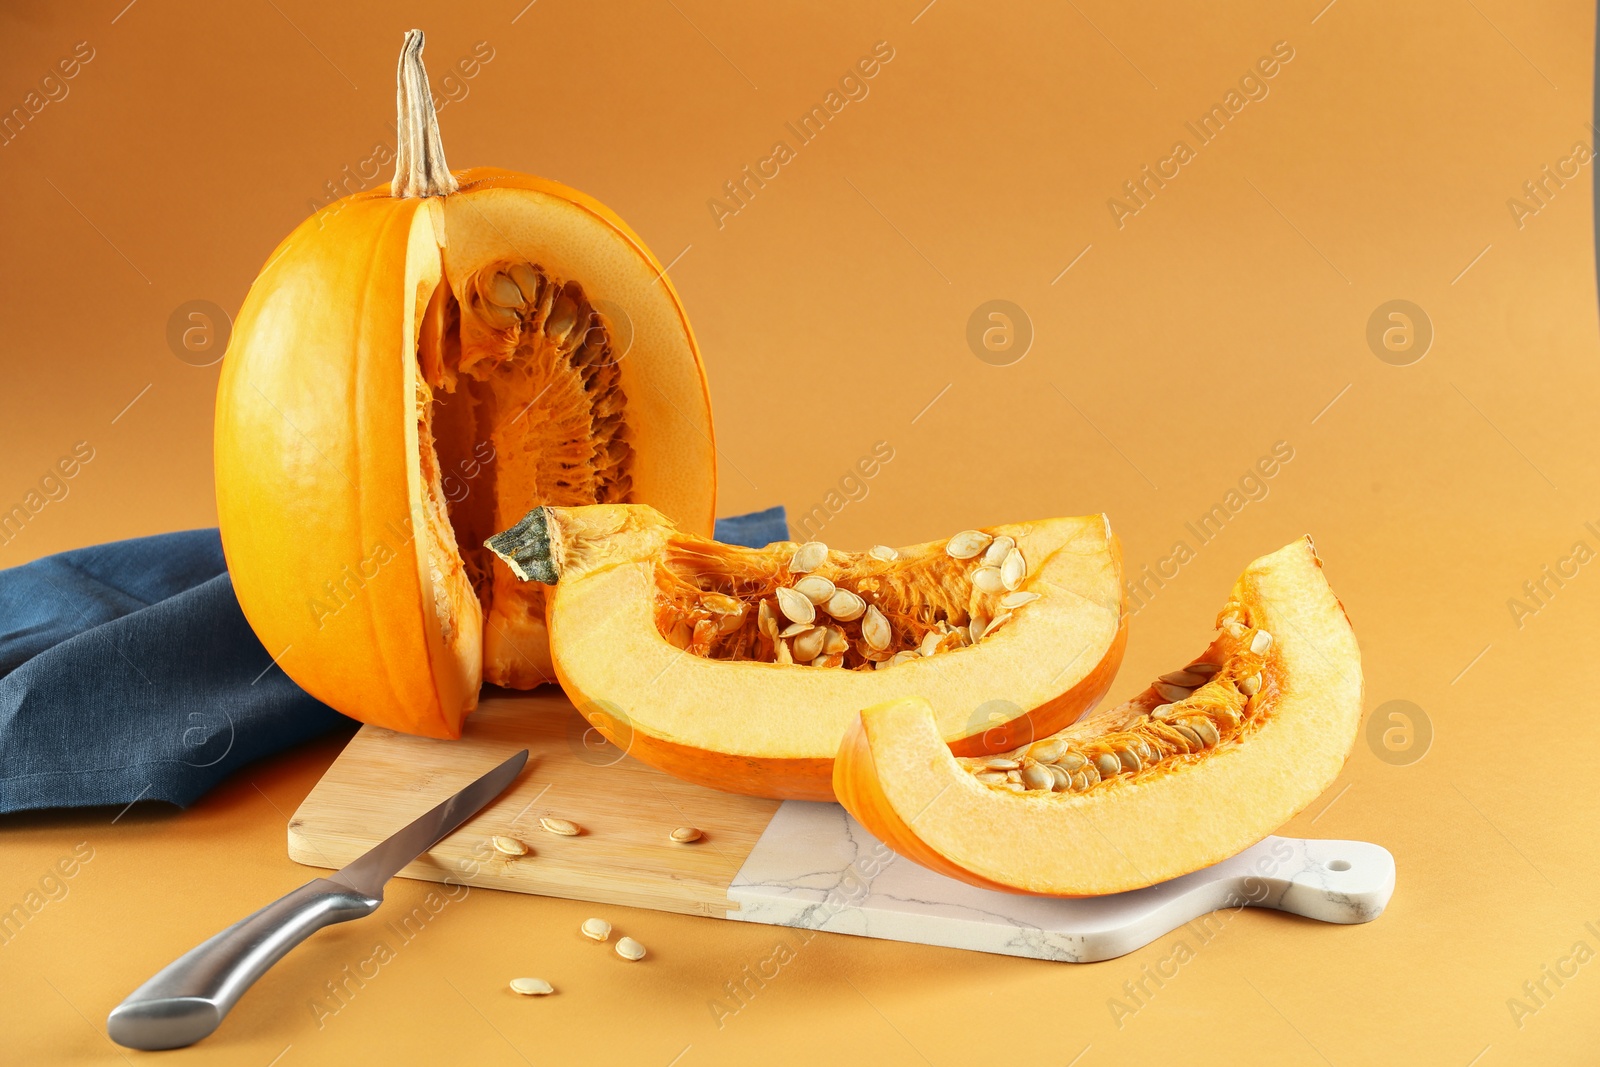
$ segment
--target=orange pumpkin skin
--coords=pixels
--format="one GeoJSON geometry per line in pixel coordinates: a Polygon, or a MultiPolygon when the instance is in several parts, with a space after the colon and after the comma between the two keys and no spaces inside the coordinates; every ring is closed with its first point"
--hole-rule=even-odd
{"type": "MultiPolygon", "coordinates": [[[[218,515],[224,550],[241,609],[279,667],[317,699],[358,720],[430,737],[457,738],[482,679],[482,618],[470,588],[450,576],[447,558],[455,548],[440,501],[430,510],[426,454],[419,463],[417,333],[426,298],[443,278],[438,237],[444,218],[442,198],[393,198],[386,187],[356,194],[328,206],[296,228],[267,261],[238,314],[218,387],[214,452],[218,515]]],[[[511,190],[540,194],[578,209],[637,253],[675,309],[693,366],[681,373],[699,383],[680,396],[695,447],[672,476],[686,486],[675,494],[676,518],[684,527],[710,533],[714,508],[714,449],[703,367],[681,304],[659,262],[621,220],[597,201],[558,183],[489,167],[458,172],[460,198],[482,191],[511,190]]]]}

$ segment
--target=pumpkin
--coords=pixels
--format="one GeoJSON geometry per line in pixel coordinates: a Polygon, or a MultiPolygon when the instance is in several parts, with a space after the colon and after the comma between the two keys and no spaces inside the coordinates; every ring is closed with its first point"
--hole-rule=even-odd
{"type": "Polygon", "coordinates": [[[496,169],[447,170],[422,60],[423,34],[407,33],[398,69],[399,139],[394,183],[331,203],[294,230],[269,258],[240,309],[222,370],[216,407],[215,460],[218,515],[225,554],[242,610],[281,668],[312,695],[359,720],[433,737],[457,737],[483,681],[524,689],[552,679],[541,589],[515,580],[481,543],[538,503],[649,502],[691,531],[709,533],[714,509],[715,455],[705,373],[684,309],[661,264],[621,219],[594,199],[554,181],[496,169]]]}
{"type": "Polygon", "coordinates": [[[1000,525],[906,548],[844,552],[817,542],[782,542],[755,549],[722,544],[679,528],[648,505],[542,506],[489,543],[518,576],[552,586],[546,601],[554,669],[567,694],[598,731],[631,755],[679,777],[718,789],[766,797],[831,800],[833,755],[861,707],[913,693],[927,700],[936,736],[964,754],[982,754],[1067,725],[1103,695],[1124,654],[1126,616],[1118,543],[1103,515],[1000,525]]]}
{"type": "Polygon", "coordinates": [[[834,768],[835,794],[862,825],[895,851],[939,872],[984,888],[1054,896],[1089,896],[1137,889],[1217,863],[1264,838],[1314,800],[1338,775],[1353,745],[1360,720],[1362,681],[1358,647],[1346,614],[1326,581],[1309,538],[1251,563],[1240,578],[1219,617],[1219,633],[1201,655],[1121,705],[1098,711],[1059,732],[989,759],[960,758],[946,745],[934,707],[912,696],[861,711],[844,738],[834,768]]]}

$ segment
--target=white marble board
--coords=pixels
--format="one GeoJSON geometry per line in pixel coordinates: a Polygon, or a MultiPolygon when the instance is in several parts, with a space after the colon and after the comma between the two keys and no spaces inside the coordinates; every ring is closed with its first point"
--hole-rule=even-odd
{"type": "Polygon", "coordinates": [[[1008,894],[965,885],[894,855],[836,804],[784,801],[728,890],[738,908],[727,913],[730,919],[1057,961],[1092,962],[1126,954],[1198,917],[1222,909],[1256,905],[1331,923],[1365,923],[1380,916],[1394,889],[1396,867],[1389,851],[1366,842],[1270,837],[1222,864],[1141,890],[1099,898],[1053,899],[1008,894]]]}

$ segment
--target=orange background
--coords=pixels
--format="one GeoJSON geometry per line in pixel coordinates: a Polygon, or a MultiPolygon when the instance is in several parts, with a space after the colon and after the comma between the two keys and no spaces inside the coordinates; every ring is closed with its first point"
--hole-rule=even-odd
{"type": "MultiPolygon", "coordinates": [[[[446,68],[485,40],[495,53],[439,115],[450,161],[539,172],[585,190],[617,209],[671,267],[704,349],[717,419],[723,514],[778,503],[809,510],[881,439],[896,455],[820,534],[841,547],[916,541],[991,522],[1107,510],[1137,574],[1184,538],[1198,551],[1136,616],[1120,696],[1197,649],[1232,578],[1249,559],[1311,531],[1363,643],[1369,709],[1406,699],[1432,724],[1425,757],[1359,740],[1340,782],[1285,833],[1374,840],[1395,852],[1400,881],[1388,913],[1370,926],[1335,928],[1274,914],[1240,913],[1120,1026],[1107,1003],[1175,952],[1176,934],[1119,960],[1079,967],[820,935],[720,1029],[708,1004],[789,932],[610,908],[653,952],[646,966],[617,969],[572,932],[595,906],[479,891],[449,909],[320,1031],[304,1002],[371,949],[360,923],[329,931],[281,964],[185,1062],[626,1062],[1125,1063],[1227,1056],[1295,1064],[1580,1062],[1600,1044],[1600,964],[1586,963],[1519,1025],[1506,1003],[1600,930],[1599,791],[1585,773],[1600,730],[1582,714],[1600,631],[1600,580],[1586,564],[1520,625],[1507,603],[1600,526],[1592,415],[1600,401],[1589,164],[1520,223],[1507,203],[1591,133],[1593,8],[1585,3],[1280,4],[993,6],[958,0],[804,8],[672,0],[624,5],[201,3],[8,4],[0,19],[0,109],[16,107],[80,40],[95,56],[0,154],[6,388],[0,394],[0,511],[21,500],[79,440],[95,457],[0,553],[6,567],[70,546],[213,523],[209,428],[217,370],[177,359],[165,338],[170,314],[191,299],[235,310],[273,245],[393,128],[393,69],[403,29],[425,27],[436,94],[446,68]],[[895,50],[868,88],[720,229],[707,205],[882,40],[895,50]],[[1282,40],[1295,52],[1267,88],[1119,229],[1107,204],[1282,40]],[[1024,359],[993,367],[967,348],[968,317],[992,298],[1022,307],[1036,335],[1024,359]],[[1367,347],[1367,319],[1394,298],[1421,306],[1436,336],[1420,362],[1393,367],[1367,347]],[[1281,440],[1295,455],[1207,546],[1184,531],[1281,440]],[[513,999],[503,982],[532,972],[563,989],[547,1002],[513,999]]],[[[0,906],[10,907],[81,841],[94,856],[0,953],[0,993],[9,1055],[115,1063],[104,1015],[150,968],[308,876],[284,857],[284,822],[343,742],[337,737],[243,771],[191,811],[79,812],[0,819],[0,906]]],[[[395,882],[389,897],[409,909],[431,887],[395,882]]]]}

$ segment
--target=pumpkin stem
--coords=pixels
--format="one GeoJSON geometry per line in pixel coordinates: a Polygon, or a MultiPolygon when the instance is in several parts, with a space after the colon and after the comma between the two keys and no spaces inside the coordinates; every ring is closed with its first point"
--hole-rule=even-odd
{"type": "Polygon", "coordinates": [[[421,57],[426,37],[421,30],[413,29],[406,32],[397,70],[397,130],[398,144],[395,175],[391,189],[392,195],[400,198],[444,196],[457,192],[458,184],[447,166],[428,79],[421,57]]]}

